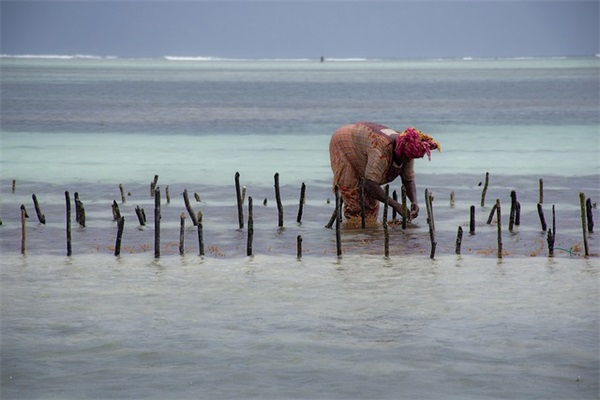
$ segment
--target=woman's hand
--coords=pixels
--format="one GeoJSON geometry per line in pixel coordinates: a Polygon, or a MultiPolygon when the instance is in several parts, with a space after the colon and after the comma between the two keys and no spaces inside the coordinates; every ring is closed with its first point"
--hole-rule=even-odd
{"type": "Polygon", "coordinates": [[[410,218],[411,220],[417,218],[419,213],[419,207],[417,203],[412,203],[410,209],[410,218]]]}

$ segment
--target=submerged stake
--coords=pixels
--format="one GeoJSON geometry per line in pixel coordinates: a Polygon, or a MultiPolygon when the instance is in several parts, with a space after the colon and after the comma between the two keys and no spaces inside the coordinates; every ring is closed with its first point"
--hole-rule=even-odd
{"type": "Polygon", "coordinates": [[[251,256],[253,253],[253,235],[254,231],[253,226],[253,203],[252,198],[250,195],[248,198],[248,223],[247,246],[247,256],[251,256]]]}
{"type": "Polygon", "coordinates": [[[124,228],[125,217],[121,216],[117,222],[118,229],[117,232],[117,236],[115,246],[115,250],[114,255],[119,257],[120,253],[122,239],[122,236],[124,228]]]}
{"type": "Polygon", "coordinates": [[[71,212],[70,195],[68,191],[65,191],[66,211],[66,228],[67,250],[67,256],[71,256],[72,252],[71,237],[71,212]]]}
{"type": "Polygon", "coordinates": [[[303,208],[305,201],[306,184],[303,182],[301,186],[300,196],[298,213],[297,218],[297,223],[301,223],[302,216],[303,212],[303,208]]]}
{"type": "Polygon", "coordinates": [[[238,211],[238,215],[239,229],[243,229],[244,225],[243,217],[242,198],[240,185],[239,180],[240,176],[239,172],[235,172],[235,180],[236,198],[238,211]]]}
{"type": "Polygon", "coordinates": [[[497,254],[497,258],[501,259],[502,257],[503,246],[502,241],[501,219],[501,206],[500,199],[496,199],[497,224],[497,241],[498,247],[497,254]]]}
{"type": "Polygon", "coordinates": [[[190,203],[187,189],[184,189],[183,194],[183,195],[185,206],[189,214],[191,219],[194,226],[197,226],[196,214],[194,212],[192,208],[190,203]]]}
{"type": "Polygon", "coordinates": [[[199,253],[200,256],[204,256],[204,248],[203,231],[203,227],[202,220],[203,216],[202,212],[198,212],[198,216],[197,217],[198,223],[197,227],[198,233],[199,253]]]}
{"type": "Polygon", "coordinates": [[[361,176],[360,181],[360,194],[359,199],[360,205],[361,225],[361,229],[366,229],[366,225],[365,206],[365,178],[361,176]]]}
{"type": "Polygon", "coordinates": [[[580,197],[581,219],[582,228],[583,234],[583,240],[585,255],[587,258],[589,255],[589,251],[587,239],[588,239],[587,235],[588,233],[586,225],[586,215],[585,194],[582,192],[580,192],[579,197],[580,197]]]}
{"type": "Polygon", "coordinates": [[[154,255],[155,259],[160,257],[160,232],[161,210],[161,205],[160,188],[155,186],[154,191],[155,206],[154,213],[154,222],[155,220],[154,229],[155,236],[154,255]]]}
{"type": "Polygon", "coordinates": [[[281,198],[279,183],[279,173],[275,173],[274,178],[275,193],[278,211],[278,227],[281,228],[283,227],[283,208],[281,198]]]}
{"type": "Polygon", "coordinates": [[[463,230],[461,226],[458,227],[456,242],[455,253],[460,256],[461,250],[462,238],[463,234],[463,230]]]}
{"type": "Polygon", "coordinates": [[[38,200],[35,194],[32,194],[32,198],[33,200],[34,206],[38,219],[40,223],[45,225],[46,223],[45,215],[43,214],[42,214],[38,200]]]}
{"type": "Polygon", "coordinates": [[[387,219],[388,217],[389,190],[389,185],[385,185],[385,199],[383,213],[383,221],[384,243],[384,257],[389,258],[389,236],[387,219]]]}
{"type": "Polygon", "coordinates": [[[180,256],[183,256],[185,252],[184,247],[185,224],[185,213],[182,212],[180,215],[180,231],[179,248],[179,252],[180,256]]]}
{"type": "Polygon", "coordinates": [[[484,187],[483,188],[481,198],[481,207],[484,207],[485,203],[485,198],[488,187],[489,181],[489,172],[486,172],[484,187]]]}
{"type": "Polygon", "coordinates": [[[342,256],[341,237],[341,201],[339,189],[338,185],[335,186],[336,208],[336,217],[335,221],[336,227],[336,246],[337,254],[338,258],[342,256]]]}

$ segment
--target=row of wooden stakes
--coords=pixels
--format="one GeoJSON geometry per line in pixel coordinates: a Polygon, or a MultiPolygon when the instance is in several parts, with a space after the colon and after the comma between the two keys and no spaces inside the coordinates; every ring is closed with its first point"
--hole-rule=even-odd
{"type": "MultiPolygon", "coordinates": [[[[158,175],[155,175],[150,187],[150,192],[154,199],[154,258],[160,258],[160,240],[161,198],[160,189],[157,185],[158,175]]],[[[581,220],[583,234],[584,256],[589,257],[588,233],[592,233],[594,225],[591,198],[586,200],[584,192],[580,192],[581,220]]],[[[548,230],[542,206],[543,198],[543,180],[540,178],[540,201],[537,205],[538,214],[543,231],[547,231],[547,240],[550,257],[554,256],[554,244],[556,235],[555,212],[552,206],[552,228],[548,230]]],[[[342,198],[336,185],[335,190],[336,201],[333,213],[326,227],[331,229],[335,222],[336,240],[336,250],[338,257],[342,256],[341,226],[342,198]]],[[[198,230],[199,256],[205,256],[203,235],[202,212],[195,213],[191,206],[186,188],[183,193],[184,203],[193,224],[198,230]]],[[[435,237],[435,225],[433,211],[433,195],[425,188],[425,201],[429,234],[431,245],[430,258],[434,258],[437,244],[435,237]]],[[[497,198],[486,221],[489,226],[495,214],[497,218],[497,257],[502,258],[501,202],[497,198]]],[[[117,223],[117,234],[114,253],[116,257],[120,255],[121,245],[125,219],[121,214],[117,202],[113,201],[112,208],[113,218],[117,223]]],[[[254,222],[253,217],[253,198],[248,196],[248,217],[246,254],[250,257],[253,253],[254,222]]],[[[245,200],[245,187],[241,187],[239,182],[240,174],[236,172],[235,181],[239,228],[244,229],[243,204],[245,200]]],[[[511,192],[511,203],[509,225],[510,232],[520,224],[520,204],[517,199],[516,190],[511,192]]],[[[67,256],[72,255],[71,227],[71,204],[69,191],[65,191],[67,256]]],[[[283,227],[283,210],[279,185],[279,174],[275,173],[274,178],[275,194],[278,211],[278,227],[283,227]]],[[[388,205],[386,200],[383,210],[384,256],[389,258],[388,205]]],[[[85,227],[85,209],[76,192],[74,196],[75,210],[75,220],[80,226],[85,227]]],[[[21,204],[21,222],[22,226],[21,255],[26,253],[26,220],[28,216],[25,206],[21,204]]],[[[180,235],[179,248],[180,254],[184,255],[184,239],[185,213],[180,214],[180,235]]],[[[306,185],[302,183],[297,219],[298,224],[301,221],[305,199],[306,185]]],[[[360,193],[361,211],[361,228],[365,230],[364,195],[364,181],[361,181],[360,193]]],[[[406,228],[407,221],[406,192],[402,186],[402,227],[406,228]]],[[[32,198],[39,222],[45,224],[45,216],[41,211],[37,197],[33,193],[32,198]]],[[[472,235],[475,230],[475,205],[470,207],[470,217],[469,230],[472,235]]],[[[455,252],[460,255],[463,231],[459,225],[456,240],[455,252]]],[[[137,206],[135,210],[140,225],[146,225],[145,210],[137,206]]],[[[490,173],[486,173],[485,183],[482,191],[481,204],[484,207],[490,173]]],[[[302,235],[297,235],[297,257],[302,258],[302,235]]],[[[122,202],[126,201],[123,185],[119,184],[122,202]]],[[[389,200],[389,185],[385,185],[385,198],[389,200]]],[[[454,192],[450,193],[450,204],[454,204],[454,192]]],[[[12,181],[12,190],[14,194],[16,180],[12,181]]],[[[395,190],[392,197],[397,201],[397,194],[395,190]]],[[[170,202],[167,185],[167,201],[170,202]]],[[[199,201],[199,196],[195,192],[196,200],[199,201]]],[[[392,218],[396,219],[396,210],[392,218]]]]}

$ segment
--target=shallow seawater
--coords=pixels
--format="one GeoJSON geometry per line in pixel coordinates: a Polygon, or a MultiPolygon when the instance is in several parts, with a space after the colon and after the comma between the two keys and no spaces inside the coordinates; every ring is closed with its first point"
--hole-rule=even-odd
{"type": "Polygon", "coordinates": [[[115,258],[109,255],[86,254],[73,257],[37,255],[7,255],[2,259],[2,398],[498,398],[598,398],[599,344],[598,259],[495,259],[446,255],[433,260],[417,256],[386,259],[379,256],[346,256],[341,259],[308,256],[298,260],[285,256],[258,255],[250,258],[225,259],[169,256],[155,260],[142,253],[115,258]]]}

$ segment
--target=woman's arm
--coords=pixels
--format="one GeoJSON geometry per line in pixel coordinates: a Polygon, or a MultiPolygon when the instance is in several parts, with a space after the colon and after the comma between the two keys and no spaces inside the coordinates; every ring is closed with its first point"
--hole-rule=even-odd
{"type": "MultiPolygon", "coordinates": [[[[416,195],[416,187],[413,181],[403,181],[404,186],[405,186],[408,199],[411,201],[410,214],[411,219],[417,218],[419,211],[416,195]]],[[[380,185],[373,181],[365,178],[365,189],[369,194],[372,197],[381,202],[385,203],[385,192],[380,185]]],[[[388,196],[388,203],[397,213],[402,214],[402,204],[388,196]]]]}

